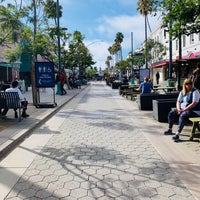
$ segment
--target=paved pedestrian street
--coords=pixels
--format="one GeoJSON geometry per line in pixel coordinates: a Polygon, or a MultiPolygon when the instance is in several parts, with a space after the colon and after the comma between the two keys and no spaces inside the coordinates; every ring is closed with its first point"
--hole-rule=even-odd
{"type": "MultiPolygon", "coordinates": [[[[21,175],[9,168],[9,157],[2,161],[1,166],[7,165],[7,177],[11,177],[17,181],[10,190],[8,194],[4,199],[9,200],[13,200],[28,199],[32,200],[41,199],[54,200],[58,199],[75,200],[109,200],[113,199],[120,200],[187,200],[193,200],[195,198],[166,161],[161,156],[145,134],[145,132],[152,132],[159,129],[161,135],[163,131],[163,125],[159,127],[159,123],[156,122],[152,124],[152,115],[148,112],[139,111],[135,102],[130,101],[118,95],[118,90],[113,90],[102,82],[93,82],[90,86],[66,105],[42,126],[34,130],[32,135],[30,136],[11,153],[11,158],[15,158],[15,170],[21,171],[21,175]],[[22,164],[23,161],[28,159],[27,164],[22,164]]],[[[169,136],[164,139],[170,140],[169,136]]]]}

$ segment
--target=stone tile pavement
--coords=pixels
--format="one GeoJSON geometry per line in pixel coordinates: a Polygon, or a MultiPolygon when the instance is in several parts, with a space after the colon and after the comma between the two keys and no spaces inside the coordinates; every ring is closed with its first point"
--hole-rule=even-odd
{"type": "MultiPolygon", "coordinates": [[[[27,112],[30,116],[26,119],[23,119],[20,123],[17,118],[16,120],[14,117],[14,113],[12,109],[9,110],[7,114],[8,119],[4,120],[0,119],[0,158],[14,145],[21,141],[25,136],[29,134],[29,132],[40,124],[41,124],[51,116],[66,103],[68,102],[81,92],[87,86],[83,85],[81,89],[79,89],[67,90],[67,95],[55,95],[55,101],[58,105],[54,108],[37,108],[33,106],[32,93],[31,86],[23,95],[25,96],[29,103],[28,107],[27,112]]],[[[43,103],[54,103],[54,90],[51,88],[46,88],[44,89],[40,89],[40,102],[43,103]]],[[[55,92],[56,94],[56,89],[55,92]]]]}
{"type": "MultiPolygon", "coordinates": [[[[65,106],[42,126],[34,130],[32,135],[18,147],[18,151],[12,152],[10,158],[2,161],[0,166],[5,167],[4,173],[13,179],[9,194],[4,199],[14,200],[29,199],[41,199],[92,200],[96,199],[101,200],[125,200],[158,200],[179,200],[190,199],[188,200],[198,199],[199,189],[198,175],[200,163],[197,158],[199,155],[183,143],[176,144],[168,137],[163,136],[162,132],[166,125],[159,123],[152,119],[152,114],[150,111],[144,112],[139,111],[135,102],[132,102],[118,95],[118,91],[112,89],[101,82],[94,82],[91,86],[87,88],[65,106]],[[26,153],[27,164],[22,163],[25,159],[22,155],[26,153]],[[18,162],[13,164],[13,158],[17,158],[18,162]],[[37,145],[33,143],[37,141],[37,145]]],[[[5,179],[3,183],[9,185],[5,179]]]]}

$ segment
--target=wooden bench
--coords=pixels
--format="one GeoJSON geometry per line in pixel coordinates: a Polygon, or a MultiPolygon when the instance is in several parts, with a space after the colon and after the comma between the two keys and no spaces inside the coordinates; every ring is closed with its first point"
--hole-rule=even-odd
{"type": "Polygon", "coordinates": [[[200,130],[199,127],[200,117],[190,117],[189,119],[192,123],[192,128],[190,133],[190,137],[189,140],[192,141],[195,135],[195,133],[196,129],[200,130]]]}
{"type": "Polygon", "coordinates": [[[140,91],[137,91],[135,87],[133,87],[127,86],[129,87],[124,87],[123,91],[122,89],[121,92],[122,96],[125,96],[127,99],[129,95],[131,98],[131,100],[135,100],[138,93],[139,95],[140,93],[140,91]]]}
{"type": "Polygon", "coordinates": [[[130,86],[128,85],[123,85],[119,86],[119,95],[123,95],[124,90],[128,88],[130,86]]]}
{"type": "Polygon", "coordinates": [[[19,115],[19,121],[21,121],[21,111],[22,107],[21,102],[19,96],[17,92],[7,92],[1,91],[0,94],[0,109],[8,108],[9,109],[18,109],[19,115]]]}
{"type": "Polygon", "coordinates": [[[125,92],[125,96],[127,99],[129,95],[131,99],[132,100],[136,100],[137,95],[140,94],[140,91],[136,91],[135,89],[131,88],[129,89],[131,90],[128,89],[123,92],[125,92]]]}

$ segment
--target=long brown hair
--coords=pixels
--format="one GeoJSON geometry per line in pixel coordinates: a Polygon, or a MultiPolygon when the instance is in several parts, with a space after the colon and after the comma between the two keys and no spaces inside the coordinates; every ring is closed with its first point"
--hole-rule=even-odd
{"type": "Polygon", "coordinates": [[[191,78],[186,78],[188,79],[185,79],[183,83],[183,87],[182,92],[184,96],[188,93],[193,89],[193,82],[191,78]],[[187,91],[186,87],[186,83],[187,85],[188,83],[192,85],[191,90],[187,91]]]}

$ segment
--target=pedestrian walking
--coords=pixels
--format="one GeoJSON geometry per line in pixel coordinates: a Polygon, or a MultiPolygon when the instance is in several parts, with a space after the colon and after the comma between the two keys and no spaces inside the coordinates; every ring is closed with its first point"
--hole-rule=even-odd
{"type": "Polygon", "coordinates": [[[160,75],[158,71],[156,74],[156,82],[158,86],[159,83],[160,75]]]}
{"type": "Polygon", "coordinates": [[[59,95],[63,95],[67,94],[66,90],[64,89],[64,85],[66,82],[66,75],[64,69],[60,72],[59,80],[60,78],[60,86],[61,94],[59,95]]]}

